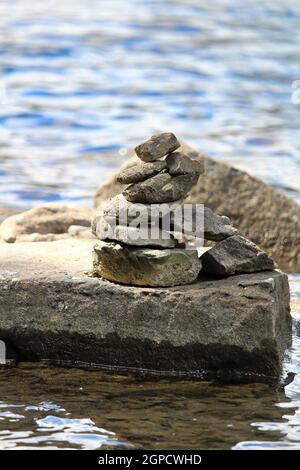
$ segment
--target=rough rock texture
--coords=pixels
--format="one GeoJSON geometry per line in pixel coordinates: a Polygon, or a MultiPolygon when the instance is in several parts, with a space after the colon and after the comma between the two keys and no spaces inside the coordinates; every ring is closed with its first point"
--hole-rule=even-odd
{"type": "Polygon", "coordinates": [[[203,162],[199,161],[195,159],[192,159],[183,153],[181,152],[174,152],[166,157],[166,162],[169,174],[173,176],[183,174],[196,174],[200,175],[200,174],[204,173],[204,167],[203,162]]]}
{"type": "Polygon", "coordinates": [[[214,247],[204,253],[204,254],[201,258],[203,265],[203,271],[206,273],[221,276],[229,276],[235,274],[256,272],[275,269],[274,261],[263,251],[256,245],[250,241],[238,235],[235,235],[217,243],[214,247]]]}
{"type": "Polygon", "coordinates": [[[181,208],[181,201],[176,201],[159,205],[159,211],[156,205],[156,211],[154,210],[152,205],[150,204],[133,203],[127,200],[122,194],[120,194],[105,202],[100,206],[99,206],[92,220],[92,230],[95,235],[96,233],[96,228],[99,221],[102,217],[108,221],[115,219],[121,225],[126,225],[126,219],[127,221],[127,225],[131,223],[135,220],[142,224],[149,224],[157,225],[164,214],[168,214],[180,206],[181,208]],[[122,221],[119,216],[124,220],[122,221]]]}
{"type": "Polygon", "coordinates": [[[163,170],[166,169],[167,165],[165,160],[156,161],[147,163],[138,164],[132,167],[124,169],[118,176],[117,181],[122,184],[128,184],[137,183],[145,180],[159,173],[163,170]]]}
{"type": "Polygon", "coordinates": [[[127,200],[131,202],[148,203],[159,203],[176,201],[186,196],[187,194],[196,183],[198,179],[198,175],[180,175],[172,177],[167,173],[161,173],[140,183],[133,184],[123,191],[123,194],[127,200]]]}
{"type": "Polygon", "coordinates": [[[201,261],[199,260],[197,250],[186,250],[183,248],[163,249],[135,248],[129,247],[115,243],[108,243],[99,241],[94,248],[94,273],[108,280],[129,285],[144,286],[170,286],[190,284],[194,282],[197,278],[201,268],[201,261]]]}
{"type": "MultiPolygon", "coordinates": [[[[194,205],[191,212],[184,212],[184,220],[192,230],[190,232],[187,228],[184,233],[199,237],[203,237],[207,240],[214,241],[218,241],[234,235],[237,233],[237,229],[232,226],[229,218],[225,216],[220,216],[214,213],[210,208],[201,206],[197,209],[194,205]]],[[[171,227],[175,230],[181,230],[183,223],[174,219],[173,214],[171,214],[171,227]]]]}
{"type": "Polygon", "coordinates": [[[180,144],[175,135],[167,132],[154,135],[149,139],[145,142],[135,147],[135,151],[138,157],[142,160],[146,162],[157,160],[179,148],[180,144]]]}
{"type": "Polygon", "coordinates": [[[0,238],[6,242],[13,243],[17,241],[44,241],[46,236],[55,238],[53,234],[66,234],[70,226],[77,225],[88,227],[90,226],[93,210],[85,208],[70,208],[65,206],[55,205],[46,205],[44,206],[39,206],[30,210],[7,218],[0,226],[0,238]]]}
{"type": "MultiPolygon", "coordinates": [[[[277,190],[244,172],[225,164],[218,162],[183,144],[182,151],[192,158],[197,158],[205,164],[205,174],[199,178],[198,184],[192,189],[187,200],[189,202],[205,204],[215,212],[221,215],[227,215],[243,236],[250,239],[267,252],[277,262],[281,269],[290,272],[300,272],[300,206],[294,201],[277,190]]],[[[113,175],[97,189],[94,201],[95,207],[105,200],[114,196],[123,190],[123,186],[116,182],[116,174],[113,175]]],[[[127,161],[122,168],[136,164],[138,160],[136,156],[127,161]]]]}
{"type": "Polygon", "coordinates": [[[108,241],[115,241],[135,246],[147,246],[165,248],[174,248],[178,242],[168,233],[163,231],[158,228],[154,231],[149,228],[140,228],[116,225],[114,223],[110,224],[104,218],[100,218],[96,227],[96,234],[99,240],[108,241]]]}
{"type": "MultiPolygon", "coordinates": [[[[280,362],[284,351],[291,343],[291,319],[289,309],[289,292],[287,276],[277,271],[234,276],[220,280],[200,278],[194,285],[171,288],[139,288],[114,284],[97,278],[88,277],[85,272],[91,269],[91,255],[94,242],[74,240],[62,240],[58,242],[26,244],[3,244],[0,250],[0,338],[17,351],[20,359],[37,361],[43,359],[76,363],[90,362],[103,368],[120,372],[130,371],[151,372],[166,375],[182,374],[203,377],[209,372],[228,379],[230,373],[241,374],[263,374],[275,376],[280,373],[280,362]]],[[[264,380],[261,375],[255,380],[264,380]]]]}
{"type": "MultiPolygon", "coordinates": [[[[161,211],[154,212],[152,204],[146,204],[132,203],[126,200],[122,193],[105,202],[99,206],[92,221],[92,230],[95,235],[97,226],[102,218],[106,219],[109,222],[114,220],[118,223],[120,222],[119,215],[122,207],[127,207],[124,211],[129,225],[133,220],[137,220],[141,223],[154,224],[154,225],[161,224],[163,220],[167,219],[166,222],[170,221],[170,229],[182,232],[183,224],[182,220],[174,219],[174,213],[176,214],[179,208],[181,209],[182,200],[161,204],[161,211]]],[[[184,212],[184,219],[189,223],[192,229],[191,236],[205,236],[206,240],[217,241],[222,240],[237,233],[237,229],[232,226],[229,218],[225,216],[219,216],[211,211],[208,207],[204,207],[200,217],[196,217],[196,212],[199,208],[193,207],[191,212],[184,212]],[[200,222],[200,226],[196,227],[195,221],[200,222]]],[[[126,225],[125,221],[119,225],[126,225]]]]}

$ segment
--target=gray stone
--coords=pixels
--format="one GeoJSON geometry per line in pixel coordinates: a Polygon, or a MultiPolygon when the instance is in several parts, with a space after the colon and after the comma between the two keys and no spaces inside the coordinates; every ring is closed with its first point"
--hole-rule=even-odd
{"type": "Polygon", "coordinates": [[[160,230],[158,226],[157,229],[152,229],[148,226],[139,228],[135,227],[116,225],[114,220],[110,224],[104,217],[99,219],[96,229],[96,234],[99,239],[105,241],[115,241],[134,246],[143,246],[165,248],[173,248],[177,245],[177,241],[167,232],[160,230]]]}
{"type": "MultiPolygon", "coordinates": [[[[187,198],[187,202],[194,203],[202,203],[209,207],[216,213],[229,216],[233,224],[243,236],[252,240],[273,257],[281,269],[291,272],[300,272],[300,205],[294,200],[267,184],[243,171],[215,160],[206,156],[187,145],[182,143],[182,151],[189,156],[203,162],[205,167],[205,175],[200,177],[197,185],[193,187],[187,198]]],[[[96,208],[106,200],[114,196],[125,188],[115,180],[119,171],[111,175],[105,182],[101,184],[95,193],[94,204],[96,208]]],[[[137,164],[138,157],[128,158],[121,169],[137,164]]],[[[133,152],[128,151],[128,157],[132,156],[133,152]]]]}
{"type": "Polygon", "coordinates": [[[176,137],[173,133],[166,132],[154,135],[149,139],[145,142],[135,147],[135,151],[138,157],[142,160],[146,162],[157,160],[172,152],[180,147],[180,144],[176,137]]]}
{"type": "Polygon", "coordinates": [[[194,237],[206,238],[206,240],[217,241],[222,240],[237,233],[237,229],[232,226],[229,218],[225,216],[220,216],[212,212],[210,208],[199,205],[193,205],[192,211],[183,213],[182,200],[175,201],[171,203],[164,203],[160,205],[136,203],[129,202],[121,193],[110,200],[102,204],[97,210],[92,223],[92,231],[96,236],[96,228],[101,218],[105,218],[108,223],[113,223],[114,219],[118,225],[126,225],[125,222],[120,223],[119,213],[122,207],[126,207],[125,216],[128,226],[135,220],[140,223],[146,225],[158,225],[167,224],[162,227],[166,230],[183,232],[184,220],[191,226],[191,231],[186,227],[185,234],[194,237]],[[178,209],[184,214],[184,218],[174,218],[174,214],[177,214],[178,209]],[[167,225],[170,220],[169,226],[167,225]]]}
{"type": "Polygon", "coordinates": [[[267,270],[272,270],[275,268],[274,261],[263,251],[252,242],[241,236],[235,235],[217,243],[215,246],[203,254],[201,258],[203,265],[203,271],[206,273],[221,276],[228,276],[240,273],[249,273],[267,270]]]}
{"type": "Polygon", "coordinates": [[[187,194],[196,183],[198,179],[198,175],[181,175],[173,177],[166,173],[161,173],[147,180],[130,186],[122,193],[128,201],[143,203],[160,203],[176,201],[186,196],[187,194]]]}
{"type": "Polygon", "coordinates": [[[88,227],[90,226],[93,210],[86,208],[73,208],[52,204],[51,205],[39,206],[27,211],[7,218],[0,226],[0,239],[11,244],[17,241],[39,241],[45,239],[45,235],[50,236],[66,234],[70,226],[77,225],[88,227]]]}
{"type": "Polygon", "coordinates": [[[122,184],[128,184],[137,183],[145,180],[159,173],[163,170],[166,169],[167,165],[165,160],[156,161],[147,163],[138,164],[132,167],[126,169],[118,174],[117,181],[122,184]]]}
{"type": "Polygon", "coordinates": [[[238,230],[232,226],[230,219],[226,216],[222,216],[215,214],[209,207],[204,207],[204,236],[206,240],[219,241],[227,238],[236,234],[238,230]]]}
{"type": "Polygon", "coordinates": [[[155,226],[159,224],[165,214],[169,214],[176,210],[179,206],[181,209],[181,200],[169,203],[155,204],[151,204],[133,203],[127,200],[121,193],[106,202],[99,206],[92,221],[92,230],[95,236],[98,223],[103,217],[108,223],[112,223],[115,221],[117,225],[127,225],[131,224],[135,221],[136,225],[140,224],[147,225],[153,225],[155,226]]]}
{"type": "Polygon", "coordinates": [[[204,173],[204,163],[195,159],[192,159],[186,155],[182,152],[175,152],[170,154],[166,158],[166,162],[169,174],[173,176],[177,175],[186,174],[196,174],[200,175],[200,174],[204,173]]]}
{"type": "Polygon", "coordinates": [[[197,250],[186,250],[182,248],[164,249],[136,248],[129,247],[116,243],[98,242],[94,248],[94,273],[108,280],[124,284],[140,286],[171,286],[189,284],[194,282],[197,278],[201,268],[201,263],[198,257],[197,250]]]}
{"type": "Polygon", "coordinates": [[[212,241],[219,241],[234,235],[237,233],[237,229],[232,226],[229,218],[225,216],[220,216],[213,213],[211,209],[200,204],[197,206],[193,204],[191,211],[184,211],[184,223],[174,218],[174,214],[171,212],[171,227],[175,230],[182,230],[185,222],[187,226],[184,231],[186,234],[212,241]]]}
{"type": "Polygon", "coordinates": [[[169,288],[150,288],[119,285],[86,275],[91,268],[91,255],[94,242],[71,239],[45,243],[31,243],[2,244],[0,251],[0,338],[19,352],[19,360],[35,361],[47,359],[54,363],[79,364],[91,363],[99,367],[120,373],[133,372],[163,376],[191,376],[204,378],[209,374],[228,379],[232,375],[235,381],[244,378],[262,381],[266,380],[266,376],[278,376],[281,372],[281,360],[285,349],[291,345],[291,319],[289,307],[289,290],[287,276],[279,271],[264,272],[234,276],[223,279],[200,278],[192,285],[169,288]]]}

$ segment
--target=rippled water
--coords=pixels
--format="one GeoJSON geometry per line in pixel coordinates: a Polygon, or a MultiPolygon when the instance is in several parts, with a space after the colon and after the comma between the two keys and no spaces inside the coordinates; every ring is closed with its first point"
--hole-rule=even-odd
{"type": "Polygon", "coordinates": [[[300,78],[299,61],[299,32],[300,10],[298,1],[274,0],[270,2],[255,0],[240,2],[225,0],[208,1],[186,0],[15,0],[12,9],[10,0],[0,0],[0,73],[2,101],[0,108],[0,203],[25,207],[48,201],[66,201],[70,204],[90,205],[94,188],[123,160],[123,150],[157,130],[172,130],[192,144],[217,158],[232,162],[280,188],[300,201],[299,106],[291,103],[292,81],[300,78]]]}
{"type": "MultiPolygon", "coordinates": [[[[66,202],[71,205],[90,205],[95,187],[126,157],[124,150],[155,131],[171,130],[190,143],[211,155],[245,169],[284,191],[300,202],[299,109],[291,100],[292,82],[300,78],[299,61],[299,1],[272,0],[273,2],[220,0],[213,1],[177,0],[15,0],[13,5],[7,0],[1,0],[0,65],[0,206],[30,207],[43,202],[66,202]]],[[[100,372],[57,369],[28,363],[0,371],[0,448],[77,448],[88,449],[129,447],[156,448],[186,448],[283,449],[300,448],[300,331],[295,321],[294,344],[285,361],[284,373],[299,373],[289,385],[220,385],[203,382],[140,381],[131,377],[108,376],[100,372]]],[[[290,276],[293,314],[300,319],[300,275],[290,276]]]]}
{"type": "Polygon", "coordinates": [[[282,380],[275,384],[255,384],[227,385],[210,382],[154,380],[150,381],[129,376],[123,377],[92,370],[63,369],[28,363],[21,364],[15,368],[0,370],[0,449],[33,449],[37,448],[58,449],[108,449],[127,448],[162,449],[300,449],[300,334],[297,317],[300,321],[300,275],[293,277],[291,284],[294,321],[293,345],[286,355],[282,380]],[[283,381],[288,376],[291,380],[283,381]]]}

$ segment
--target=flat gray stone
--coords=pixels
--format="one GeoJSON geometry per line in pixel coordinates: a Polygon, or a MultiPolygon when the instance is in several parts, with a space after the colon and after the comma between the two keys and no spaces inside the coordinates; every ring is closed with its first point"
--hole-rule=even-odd
{"type": "Polygon", "coordinates": [[[169,154],[166,158],[166,162],[169,174],[173,176],[177,175],[186,174],[196,174],[200,175],[204,173],[204,166],[203,162],[195,159],[192,159],[186,155],[182,152],[176,152],[169,154]]]}
{"type": "Polygon", "coordinates": [[[163,249],[137,248],[129,247],[116,243],[100,242],[94,246],[94,273],[108,280],[128,285],[145,286],[172,286],[190,284],[196,280],[199,274],[201,267],[201,263],[198,257],[197,250],[186,250],[183,248],[163,249]]]}
{"type": "Polygon", "coordinates": [[[180,147],[180,144],[176,137],[173,133],[166,132],[154,135],[149,139],[145,142],[135,147],[135,151],[138,157],[142,160],[146,162],[157,160],[174,151],[180,147]]]}
{"type": "Polygon", "coordinates": [[[117,181],[122,184],[128,184],[137,183],[145,180],[159,173],[163,170],[166,169],[167,165],[165,160],[156,161],[147,163],[138,164],[132,167],[125,169],[121,171],[117,178],[117,181]]]}
{"type": "Polygon", "coordinates": [[[150,247],[169,248],[173,248],[177,245],[177,241],[168,232],[162,231],[158,226],[156,230],[149,227],[145,228],[141,227],[141,228],[127,226],[115,225],[113,220],[111,224],[103,217],[99,219],[96,229],[96,236],[103,241],[114,241],[124,243],[128,245],[140,247],[150,247]]]}
{"type": "MultiPolygon", "coordinates": [[[[220,241],[236,234],[238,230],[232,226],[229,218],[225,216],[220,216],[216,214],[209,208],[199,204],[198,206],[192,204],[192,209],[190,212],[186,211],[184,213],[184,220],[187,225],[185,231],[186,234],[212,241],[220,241]]],[[[173,218],[173,212],[171,215],[171,227],[175,230],[181,230],[183,224],[181,221],[173,218]]]]}
{"type": "Polygon", "coordinates": [[[97,210],[92,222],[92,230],[95,235],[97,226],[102,217],[106,219],[108,223],[112,223],[115,219],[117,224],[122,225],[128,225],[135,220],[140,223],[158,225],[170,221],[169,227],[165,226],[165,230],[183,231],[183,222],[186,221],[185,234],[195,237],[205,238],[207,240],[217,241],[222,240],[237,233],[237,229],[232,226],[229,218],[225,216],[221,216],[214,214],[210,208],[200,205],[193,205],[191,211],[184,212],[184,218],[174,218],[174,214],[177,214],[178,209],[182,210],[182,200],[161,204],[158,211],[158,206],[152,204],[134,203],[127,201],[124,195],[120,194],[101,205],[97,210]],[[126,220],[120,223],[119,213],[126,207],[123,213],[126,220]],[[190,225],[191,231],[187,230],[190,225]]]}
{"type": "Polygon", "coordinates": [[[162,203],[175,201],[184,198],[194,185],[197,183],[198,175],[181,175],[172,177],[167,173],[161,173],[140,183],[133,184],[123,191],[123,194],[128,201],[142,203],[162,203]]]}
{"type": "Polygon", "coordinates": [[[162,203],[161,205],[153,204],[134,203],[126,200],[122,193],[105,202],[100,206],[99,206],[92,220],[92,232],[96,235],[97,226],[100,220],[103,218],[109,223],[115,221],[119,225],[128,225],[133,223],[147,225],[158,225],[164,216],[171,213],[180,207],[181,209],[181,200],[168,203],[162,203]]]}
{"type": "Polygon", "coordinates": [[[28,361],[49,360],[53,363],[79,364],[90,363],[104,369],[120,373],[131,372],[154,374],[161,376],[190,376],[204,378],[209,374],[227,379],[232,374],[235,380],[244,378],[264,381],[266,376],[278,376],[281,372],[281,360],[285,349],[291,345],[291,319],[289,305],[289,290],[287,276],[279,271],[273,271],[239,275],[217,280],[200,277],[198,281],[191,285],[170,288],[142,288],[115,284],[98,278],[89,277],[86,273],[92,269],[92,257],[93,241],[63,240],[54,242],[3,244],[0,250],[0,338],[18,352],[19,359],[28,361]]]}
{"type": "Polygon", "coordinates": [[[203,271],[206,273],[221,276],[228,276],[240,273],[248,273],[269,270],[273,270],[275,267],[274,261],[262,250],[252,242],[241,236],[235,235],[217,243],[214,247],[209,250],[202,255],[203,271]]]}

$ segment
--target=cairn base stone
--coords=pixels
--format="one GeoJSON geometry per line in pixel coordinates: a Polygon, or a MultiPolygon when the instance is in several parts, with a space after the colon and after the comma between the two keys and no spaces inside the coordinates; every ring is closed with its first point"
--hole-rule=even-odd
{"type": "Polygon", "coordinates": [[[187,250],[183,248],[163,249],[139,248],[134,248],[113,242],[106,242],[100,241],[94,246],[93,261],[94,274],[111,281],[128,285],[145,286],[171,286],[191,284],[197,279],[201,268],[201,261],[199,260],[197,250],[187,250]]]}
{"type": "Polygon", "coordinates": [[[279,271],[262,272],[229,277],[225,279],[216,279],[201,277],[192,285],[168,288],[153,288],[126,286],[117,284],[87,275],[91,268],[91,255],[95,241],[62,240],[53,242],[2,244],[0,251],[0,339],[17,352],[19,360],[48,360],[54,363],[76,365],[90,363],[103,369],[120,373],[131,372],[164,376],[189,376],[203,378],[210,376],[236,380],[243,379],[264,381],[266,376],[278,376],[281,371],[281,361],[284,351],[291,343],[291,323],[288,280],[286,275],[279,271]]]}

